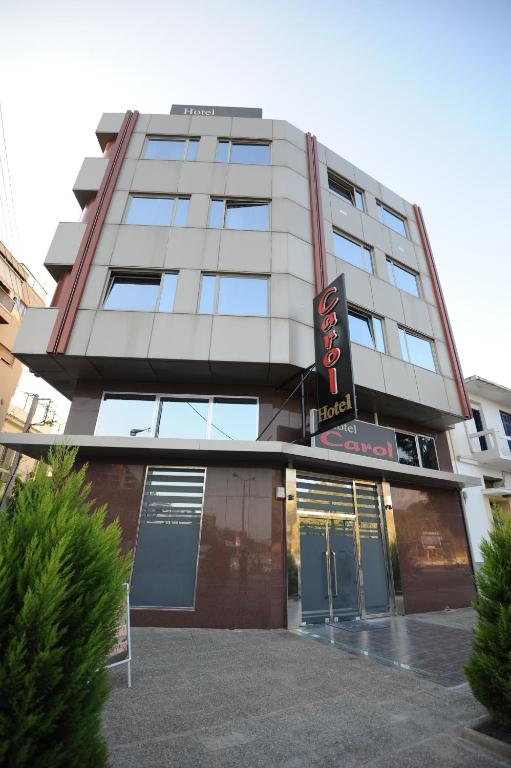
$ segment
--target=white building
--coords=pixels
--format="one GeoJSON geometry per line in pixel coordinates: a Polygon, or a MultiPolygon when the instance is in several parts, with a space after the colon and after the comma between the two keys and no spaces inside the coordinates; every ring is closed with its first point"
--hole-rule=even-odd
{"type": "Polygon", "coordinates": [[[470,543],[474,565],[477,568],[481,562],[480,544],[482,537],[486,536],[491,524],[491,502],[497,503],[505,513],[511,514],[511,389],[491,382],[477,376],[473,376],[465,379],[466,388],[469,393],[473,415],[470,421],[458,423],[451,433],[454,456],[458,471],[466,475],[473,475],[481,480],[481,487],[467,487],[463,492],[470,543]]]}

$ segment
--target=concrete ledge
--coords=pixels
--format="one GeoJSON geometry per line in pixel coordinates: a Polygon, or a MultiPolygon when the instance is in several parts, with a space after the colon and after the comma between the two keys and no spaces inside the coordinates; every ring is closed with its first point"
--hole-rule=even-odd
{"type": "Polygon", "coordinates": [[[468,725],[463,728],[461,735],[464,740],[471,742],[491,753],[505,759],[511,764],[511,745],[499,740],[479,731],[478,728],[488,723],[492,722],[492,718],[485,715],[473,721],[468,725]]]}
{"type": "Polygon", "coordinates": [[[0,444],[35,458],[45,457],[51,445],[65,442],[78,447],[80,457],[87,460],[97,459],[135,461],[148,464],[156,462],[190,461],[201,464],[227,462],[275,465],[291,465],[304,469],[316,469],[322,471],[368,477],[413,485],[458,489],[468,486],[480,486],[478,478],[441,471],[429,470],[377,459],[277,441],[241,441],[195,440],[137,437],[111,437],[84,435],[47,435],[0,433],[0,444]]]}

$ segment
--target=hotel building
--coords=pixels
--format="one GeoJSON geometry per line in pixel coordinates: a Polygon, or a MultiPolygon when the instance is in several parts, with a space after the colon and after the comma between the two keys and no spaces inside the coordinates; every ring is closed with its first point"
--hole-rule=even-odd
{"type": "MultiPolygon", "coordinates": [[[[472,567],[463,514],[461,490],[480,481],[454,472],[447,431],[472,415],[421,210],[287,121],[263,119],[261,110],[175,105],[170,114],[103,114],[96,133],[103,156],[84,159],[73,190],[84,212],[81,221],[59,223],[44,264],[58,284],[51,308],[28,308],[15,348],[17,357],[73,401],[65,432],[87,465],[95,499],[121,521],[124,548],[133,551],[132,618],[135,625],[192,627],[278,627],[469,605],[474,596],[472,567]],[[345,274],[358,420],[308,440],[316,409],[314,362],[313,297],[340,274],[345,274]]],[[[1,436],[2,442],[36,458],[46,453],[54,435],[1,436]]]]}

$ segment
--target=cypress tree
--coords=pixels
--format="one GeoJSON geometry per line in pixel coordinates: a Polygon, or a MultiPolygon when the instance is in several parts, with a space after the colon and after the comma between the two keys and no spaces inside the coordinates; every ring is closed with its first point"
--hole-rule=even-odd
{"type": "Polygon", "coordinates": [[[496,722],[507,728],[511,728],[511,519],[504,517],[498,510],[493,509],[493,526],[488,539],[482,541],[481,548],[483,560],[476,578],[478,593],[474,606],[477,613],[477,623],[473,634],[472,651],[465,672],[475,697],[483,704],[496,722]]]}
{"type": "Polygon", "coordinates": [[[86,466],[74,472],[76,449],[58,445],[49,454],[50,473],[41,465],[33,478],[18,486],[0,520],[0,765],[15,768],[100,768],[107,764],[107,752],[100,730],[102,708],[109,691],[105,661],[114,642],[128,567],[128,557],[120,555],[120,530],[117,522],[104,526],[106,507],[93,510],[93,502],[89,500],[90,484],[85,483],[86,466]]]}

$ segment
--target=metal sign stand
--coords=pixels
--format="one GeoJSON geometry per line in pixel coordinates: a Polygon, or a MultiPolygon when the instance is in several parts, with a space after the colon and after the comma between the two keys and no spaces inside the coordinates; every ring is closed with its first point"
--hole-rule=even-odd
{"type": "MultiPolygon", "coordinates": [[[[106,664],[106,668],[109,669],[124,664],[128,664],[128,687],[131,688],[131,645],[130,622],[130,612],[129,589],[129,583],[125,583],[126,590],[125,607],[125,614],[126,618],[125,623],[118,629],[122,630],[125,625],[126,629],[126,651],[127,655],[126,658],[110,663],[106,664]]],[[[118,632],[118,638],[119,636],[119,630],[118,632]]]]}

